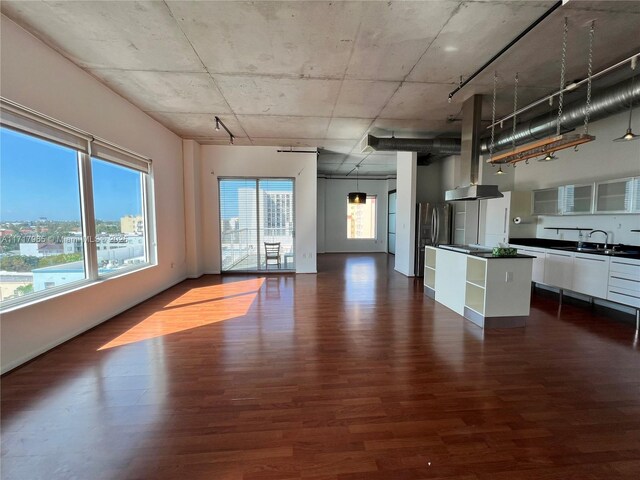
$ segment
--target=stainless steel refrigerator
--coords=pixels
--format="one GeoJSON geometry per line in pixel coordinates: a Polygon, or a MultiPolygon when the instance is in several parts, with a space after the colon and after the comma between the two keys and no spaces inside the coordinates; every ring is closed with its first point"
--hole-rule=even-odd
{"type": "Polygon", "coordinates": [[[441,203],[437,204],[429,203],[417,203],[416,220],[416,247],[414,269],[414,276],[423,277],[424,273],[424,246],[429,245],[451,244],[452,239],[453,211],[453,206],[448,203],[441,203]]]}

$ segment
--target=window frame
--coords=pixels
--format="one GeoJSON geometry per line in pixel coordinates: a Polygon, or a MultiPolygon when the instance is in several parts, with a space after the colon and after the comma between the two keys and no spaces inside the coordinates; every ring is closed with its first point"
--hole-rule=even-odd
{"type": "Polygon", "coordinates": [[[42,141],[63,146],[77,151],[77,170],[79,186],[80,217],[83,239],[83,254],[85,278],[47,289],[0,302],[0,312],[6,312],[20,308],[111,279],[146,269],[157,265],[157,241],[153,167],[151,159],[121,147],[34,111],[0,96],[0,128],[5,128],[42,141]],[[142,213],[144,222],[145,263],[115,270],[107,274],[99,274],[96,236],[92,163],[92,151],[95,144],[96,150],[105,155],[93,155],[98,160],[139,172],[141,176],[142,213]]]}
{"type": "MultiPolygon", "coordinates": [[[[371,198],[375,198],[375,205],[373,215],[374,222],[373,229],[373,237],[349,237],[349,231],[348,227],[349,217],[349,208],[350,204],[347,197],[347,213],[346,217],[347,223],[347,232],[346,239],[349,241],[368,241],[372,240],[377,241],[378,239],[378,195],[367,195],[367,201],[371,198]]],[[[366,201],[365,204],[358,204],[358,206],[366,205],[366,201]]]]}

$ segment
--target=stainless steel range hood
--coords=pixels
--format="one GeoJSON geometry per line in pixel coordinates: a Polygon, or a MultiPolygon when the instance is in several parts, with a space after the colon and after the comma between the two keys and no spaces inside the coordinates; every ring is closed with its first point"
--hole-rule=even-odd
{"type": "Polygon", "coordinates": [[[498,185],[472,185],[464,187],[459,187],[445,192],[445,201],[465,201],[496,198],[504,197],[503,195],[498,189],[498,185]]]}
{"type": "Polygon", "coordinates": [[[468,179],[469,184],[445,192],[445,201],[467,201],[492,198],[499,198],[504,196],[499,191],[497,185],[478,185],[478,179],[480,148],[482,95],[474,95],[463,103],[461,151],[458,177],[462,183],[468,179]]]}

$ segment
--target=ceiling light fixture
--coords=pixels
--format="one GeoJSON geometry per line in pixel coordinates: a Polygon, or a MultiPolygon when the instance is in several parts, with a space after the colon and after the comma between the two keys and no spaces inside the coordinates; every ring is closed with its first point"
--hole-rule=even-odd
{"type": "Polygon", "coordinates": [[[224,129],[229,136],[229,143],[230,145],[234,145],[234,141],[235,137],[218,116],[215,116],[215,129],[216,131],[220,131],[220,125],[224,129]]]}
{"type": "Polygon", "coordinates": [[[500,164],[498,171],[494,173],[496,174],[494,175],[503,175],[506,173],[502,170],[502,166],[500,164]]]}
{"type": "MultiPolygon", "coordinates": [[[[639,139],[640,135],[637,135],[633,133],[631,125],[632,120],[633,106],[633,102],[632,97],[630,97],[629,108],[629,114],[628,127],[624,135],[613,140],[615,142],[625,142],[639,139]]],[[[633,92],[633,87],[635,80],[635,73],[632,78],[631,87],[631,92],[633,92]]],[[[635,67],[635,62],[633,62],[631,66],[635,67]]]]}
{"type": "Polygon", "coordinates": [[[358,179],[358,175],[359,165],[356,165],[355,169],[356,171],[356,189],[357,191],[348,193],[348,204],[362,204],[366,203],[367,194],[363,192],[358,191],[359,190],[358,179]]]}
{"type": "Polygon", "coordinates": [[[553,161],[558,159],[558,157],[553,154],[556,152],[549,152],[551,153],[547,153],[547,155],[543,157],[538,160],[540,162],[546,162],[553,161]]]}

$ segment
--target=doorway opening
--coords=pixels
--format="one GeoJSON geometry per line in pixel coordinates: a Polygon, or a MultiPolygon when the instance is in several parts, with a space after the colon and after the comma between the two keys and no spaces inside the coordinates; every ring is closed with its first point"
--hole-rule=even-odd
{"type": "Polygon", "coordinates": [[[294,180],[285,178],[219,178],[220,220],[221,272],[231,272],[295,271],[295,225],[294,180]]]}

